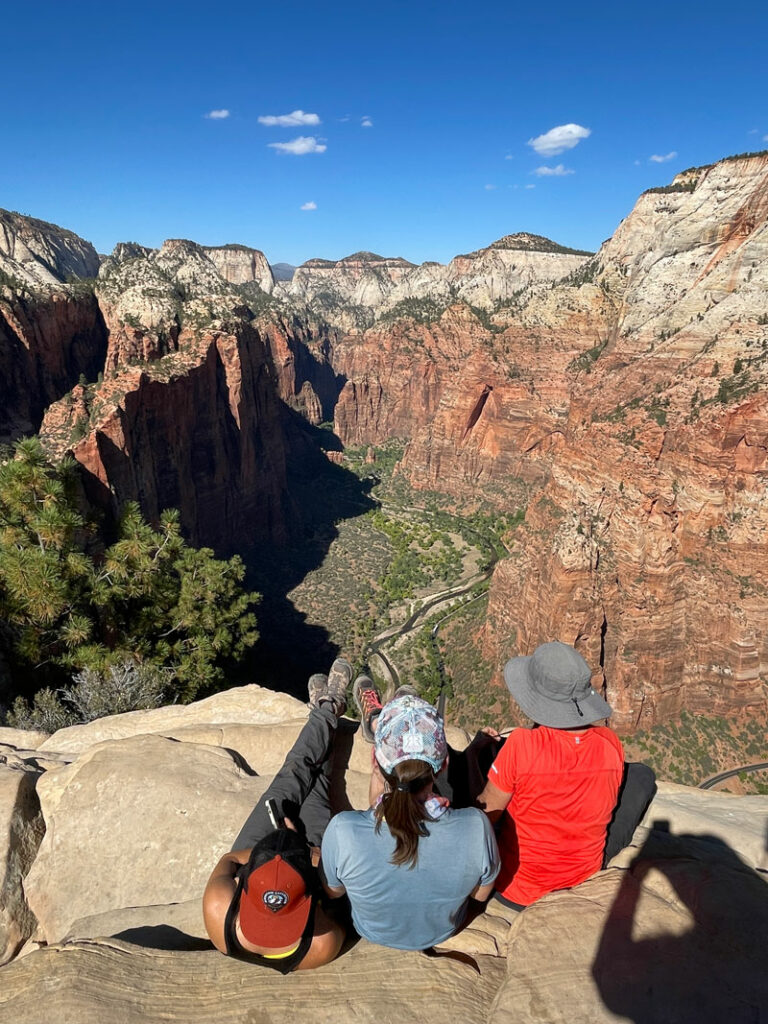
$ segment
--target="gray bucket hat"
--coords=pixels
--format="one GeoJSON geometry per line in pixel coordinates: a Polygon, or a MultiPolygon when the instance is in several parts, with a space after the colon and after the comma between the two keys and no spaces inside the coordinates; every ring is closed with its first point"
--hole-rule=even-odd
{"type": "Polygon", "coordinates": [[[512,658],[506,663],[503,673],[507,687],[525,714],[538,724],[555,728],[579,728],[612,715],[612,707],[590,686],[591,670],[580,654],[571,646],[555,641],[540,645],[532,655],[512,658]]]}

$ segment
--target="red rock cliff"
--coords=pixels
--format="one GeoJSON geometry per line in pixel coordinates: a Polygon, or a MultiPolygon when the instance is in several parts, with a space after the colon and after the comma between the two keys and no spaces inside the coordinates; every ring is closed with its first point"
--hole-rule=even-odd
{"type": "Polygon", "coordinates": [[[87,473],[87,493],[98,504],[117,507],[126,500],[138,500],[147,516],[155,519],[166,506],[180,508],[184,530],[193,542],[228,551],[262,540],[285,541],[293,512],[286,488],[286,427],[266,351],[253,329],[243,326],[232,332],[209,330],[179,337],[179,352],[146,367],[122,369],[92,395],[84,408],[82,401],[56,404],[47,412],[41,433],[45,442],[59,454],[69,448],[87,473]]]}

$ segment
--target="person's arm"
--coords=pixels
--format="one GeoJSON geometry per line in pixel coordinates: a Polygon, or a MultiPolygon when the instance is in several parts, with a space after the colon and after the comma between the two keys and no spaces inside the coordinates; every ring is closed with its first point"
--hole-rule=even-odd
{"type": "Polygon", "coordinates": [[[510,802],[512,794],[504,791],[500,789],[488,779],[484,788],[477,799],[477,806],[485,812],[491,822],[495,823],[499,818],[510,802]]]}
{"type": "Polygon", "coordinates": [[[516,784],[516,744],[517,734],[513,732],[490,767],[485,786],[476,801],[476,805],[486,814],[491,823],[495,824],[499,819],[511,800],[516,784]]]}
{"type": "Polygon", "coordinates": [[[499,873],[501,864],[498,846],[494,830],[488,817],[484,815],[481,819],[483,828],[483,865],[478,884],[472,892],[469,897],[478,904],[483,905],[490,897],[494,889],[495,881],[499,873]]]}
{"type": "Polygon", "coordinates": [[[322,869],[322,863],[321,865],[320,874],[324,890],[328,896],[334,899],[342,897],[346,892],[344,885],[330,886],[325,876],[325,873],[322,869]]]}
{"type": "Polygon", "coordinates": [[[314,924],[312,943],[308,952],[296,969],[300,971],[317,968],[333,961],[341,950],[346,934],[342,925],[328,916],[318,904],[315,909],[314,924]]]}
{"type": "Polygon", "coordinates": [[[320,876],[324,890],[332,898],[338,898],[344,895],[346,890],[337,873],[338,844],[337,839],[338,821],[340,816],[333,817],[327,827],[322,839],[321,856],[319,868],[320,876]]]}
{"type": "Polygon", "coordinates": [[[251,851],[246,849],[231,852],[222,856],[210,876],[203,895],[203,913],[205,928],[214,946],[223,953],[227,953],[224,926],[227,912],[235,893],[237,886],[235,875],[239,867],[247,862],[251,851]]]}

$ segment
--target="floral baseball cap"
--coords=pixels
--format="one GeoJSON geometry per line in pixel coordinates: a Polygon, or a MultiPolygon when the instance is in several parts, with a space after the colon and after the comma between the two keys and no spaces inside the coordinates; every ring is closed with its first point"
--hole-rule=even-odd
{"type": "Polygon", "coordinates": [[[408,760],[421,760],[430,765],[435,773],[439,772],[448,753],[443,722],[435,707],[419,697],[411,695],[404,695],[386,704],[379,715],[375,735],[375,753],[379,764],[386,773],[391,773],[396,766],[408,760]]]}

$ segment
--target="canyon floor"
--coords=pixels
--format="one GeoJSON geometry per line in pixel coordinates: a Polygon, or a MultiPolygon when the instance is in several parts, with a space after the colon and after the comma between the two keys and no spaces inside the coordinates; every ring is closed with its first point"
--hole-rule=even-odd
{"type": "MultiPolygon", "coordinates": [[[[489,725],[508,728],[524,722],[498,679],[504,658],[495,659],[483,641],[489,578],[497,558],[505,553],[526,510],[522,504],[504,515],[486,501],[462,502],[440,493],[413,489],[397,467],[405,445],[394,440],[381,447],[348,448],[331,478],[342,487],[332,500],[348,517],[338,519],[320,544],[315,533],[289,553],[253,552],[253,584],[269,591],[268,607],[261,616],[262,641],[240,673],[300,697],[309,674],[340,652],[351,659],[357,671],[369,672],[384,693],[393,682],[374,652],[380,649],[400,680],[415,685],[428,700],[436,701],[444,689],[447,720],[470,731],[489,725]],[[439,622],[437,646],[431,632],[439,622]]],[[[753,714],[731,717],[682,714],[677,722],[660,724],[623,738],[628,759],[647,762],[661,778],[694,787],[714,773],[763,759],[766,724],[753,714]]],[[[768,772],[755,772],[725,781],[719,788],[742,794],[768,793],[768,772]]],[[[330,518],[319,507],[328,500],[326,487],[315,486],[320,521],[327,524],[330,518]]]]}

